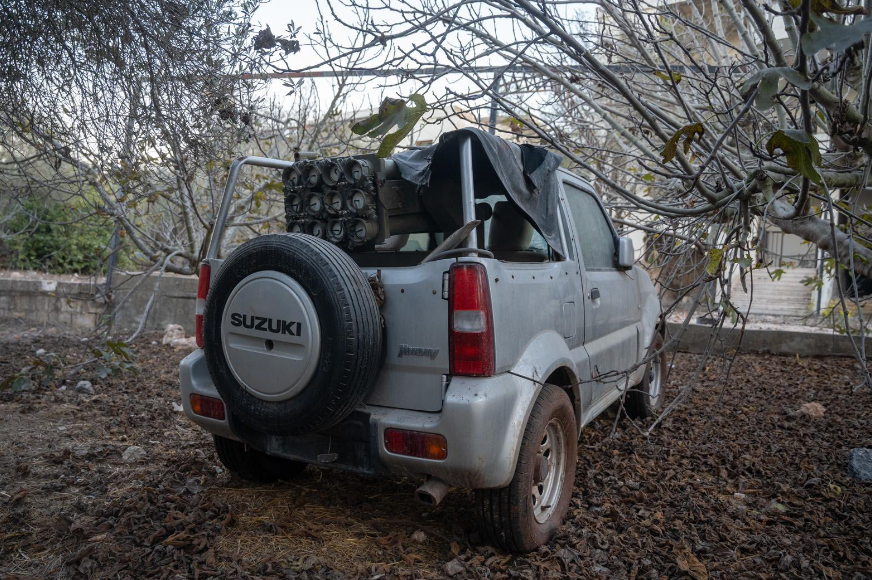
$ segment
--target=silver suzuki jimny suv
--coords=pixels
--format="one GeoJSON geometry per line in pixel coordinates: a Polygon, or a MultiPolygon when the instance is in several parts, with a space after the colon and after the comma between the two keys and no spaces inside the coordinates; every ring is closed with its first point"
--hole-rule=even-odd
{"type": "Polygon", "coordinates": [[[253,157],[237,159],[231,169],[205,262],[201,266],[196,316],[198,349],[180,363],[182,401],[187,417],[214,435],[218,456],[229,471],[259,482],[292,477],[310,464],[371,475],[406,476],[423,482],[416,492],[420,500],[435,506],[451,486],[474,489],[480,530],[491,543],[511,551],[529,551],[552,539],[567,512],[575,479],[579,430],[620,398],[631,415],[646,417],[660,405],[665,368],[659,325],[659,302],[647,273],[634,265],[632,241],[619,236],[590,184],[559,167],[561,157],[541,147],[513,144],[473,128],[444,134],[437,144],[381,159],[368,155],[295,162],[253,157]],[[239,171],[246,164],[282,170],[287,232],[247,240],[225,256],[218,255],[239,171]]]}

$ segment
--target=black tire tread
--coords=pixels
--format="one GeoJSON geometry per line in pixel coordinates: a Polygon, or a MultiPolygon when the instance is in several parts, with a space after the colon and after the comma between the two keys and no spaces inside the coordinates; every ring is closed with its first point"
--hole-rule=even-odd
{"type": "MultiPolygon", "coordinates": [[[[332,267],[336,272],[340,272],[345,280],[356,282],[355,292],[347,293],[350,308],[346,313],[346,323],[363,327],[346,334],[346,340],[352,344],[361,336],[372,336],[373,325],[380,326],[380,317],[377,305],[368,281],[357,265],[343,252],[333,244],[313,236],[305,236],[305,241],[309,242],[332,267]]],[[[339,394],[334,396],[330,406],[323,408],[323,415],[331,415],[335,418],[331,421],[325,421],[320,418],[313,419],[321,424],[320,428],[327,428],[334,425],[346,417],[362,400],[371,386],[372,380],[378,371],[381,350],[380,345],[378,349],[364,349],[368,357],[354,357],[350,362],[346,356],[345,369],[350,375],[348,382],[351,390],[343,396],[339,394]]],[[[360,352],[360,348],[349,348],[349,352],[360,352]]]]}
{"type": "MultiPolygon", "coordinates": [[[[508,486],[501,488],[475,490],[476,502],[476,513],[481,533],[489,543],[504,550],[515,552],[526,552],[535,548],[529,536],[524,534],[524,524],[520,511],[513,500],[532,469],[533,454],[525,453],[525,449],[536,449],[539,444],[540,431],[549,420],[548,411],[562,406],[568,409],[570,415],[574,417],[571,403],[567,394],[559,387],[546,384],[538,396],[529,416],[521,444],[521,448],[512,481],[508,486]]],[[[575,463],[570,456],[572,467],[569,479],[564,482],[563,494],[571,495],[574,485],[575,463]]],[[[575,451],[575,445],[570,445],[571,450],[575,451]]]]}
{"type": "Polygon", "coordinates": [[[213,437],[217,454],[222,464],[230,471],[243,479],[260,483],[272,483],[280,479],[289,479],[301,473],[306,467],[305,463],[277,457],[273,457],[251,448],[240,442],[215,435],[213,437]]]}
{"type": "MultiPolygon", "coordinates": [[[[648,393],[649,385],[649,375],[650,361],[645,369],[642,380],[627,392],[624,402],[624,408],[628,416],[632,419],[645,419],[653,416],[657,409],[652,409],[649,403],[648,393]]],[[[658,333],[654,333],[656,334],[648,353],[653,352],[661,348],[663,343],[662,336],[658,333]]],[[[665,353],[661,353],[661,373],[665,373],[665,353]]],[[[661,389],[662,391],[663,385],[661,380],[661,389]]],[[[661,402],[663,396],[661,391],[661,402]]]]}

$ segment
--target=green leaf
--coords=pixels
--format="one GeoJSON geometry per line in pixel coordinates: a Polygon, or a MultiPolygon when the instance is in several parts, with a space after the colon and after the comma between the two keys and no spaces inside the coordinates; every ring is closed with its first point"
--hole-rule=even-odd
{"type": "Polygon", "coordinates": [[[11,386],[15,379],[18,375],[13,375],[9,376],[1,382],[0,383],[0,390],[5,390],[11,388],[11,386]]]}
{"type": "Polygon", "coordinates": [[[722,306],[725,312],[730,318],[731,322],[734,326],[738,321],[738,315],[737,313],[730,303],[724,300],[722,302],[722,306]]]}
{"type": "Polygon", "coordinates": [[[825,17],[812,13],[811,18],[817,27],[815,31],[804,34],[801,41],[802,47],[805,52],[812,55],[824,49],[828,49],[835,53],[842,53],[851,46],[862,41],[865,34],[872,31],[872,19],[868,18],[847,26],[839,24],[825,17]]]}
{"type": "Polygon", "coordinates": [[[708,251],[708,263],[705,269],[708,274],[712,276],[715,276],[719,270],[724,256],[724,250],[719,248],[713,248],[708,251]]]}
{"type": "Polygon", "coordinates": [[[413,103],[415,107],[408,107],[406,99],[397,99],[385,98],[379,108],[378,112],[352,126],[352,132],[358,135],[365,135],[372,138],[384,137],[377,153],[379,157],[388,157],[396,146],[411,130],[428,108],[425,99],[421,94],[413,94],[407,99],[413,103]],[[395,132],[388,134],[393,127],[399,127],[395,132]]]}
{"type": "Polygon", "coordinates": [[[0,390],[11,389],[12,392],[19,392],[25,390],[31,386],[32,382],[30,374],[25,370],[8,377],[0,383],[0,390]]]}
{"type": "Polygon", "coordinates": [[[427,110],[427,105],[423,96],[415,94],[409,98],[416,106],[412,109],[408,109],[406,123],[395,132],[386,136],[377,152],[378,157],[386,158],[391,154],[397,145],[411,130],[427,110]]]}
{"type": "Polygon", "coordinates": [[[806,277],[801,280],[801,282],[803,285],[812,287],[814,289],[819,289],[823,287],[823,280],[817,276],[812,277],[806,277]]]}
{"type": "Polygon", "coordinates": [[[26,374],[22,374],[17,376],[15,380],[12,383],[11,388],[13,392],[18,392],[27,389],[31,386],[32,382],[31,377],[26,374]]]}
{"type": "Polygon", "coordinates": [[[746,269],[751,267],[752,261],[750,257],[744,256],[746,257],[734,258],[729,262],[737,264],[741,267],[746,269]]]}
{"type": "Polygon", "coordinates": [[[673,81],[677,84],[681,82],[682,78],[681,74],[677,72],[671,72],[668,74],[662,71],[656,71],[652,74],[657,77],[667,82],[673,81]]]}
{"type": "MultiPolygon", "coordinates": [[[[822,14],[826,12],[837,14],[842,14],[846,15],[855,14],[865,15],[867,13],[865,9],[862,5],[842,6],[835,0],[811,0],[811,12],[815,14],[822,14]]],[[[802,5],[802,0],[789,0],[789,4],[794,8],[798,8],[802,5]]]]}
{"type": "Polygon", "coordinates": [[[766,143],[767,152],[772,156],[777,148],[785,154],[787,165],[801,175],[808,178],[815,184],[821,184],[821,177],[814,165],[820,165],[822,161],[821,156],[817,142],[812,135],[806,132],[797,130],[779,130],[774,133],[766,143]]]}
{"type": "Polygon", "coordinates": [[[784,273],[784,269],[776,269],[770,273],[770,278],[774,281],[780,281],[781,278],[784,273]]]}
{"type": "Polygon", "coordinates": [[[654,181],[655,179],[654,175],[650,173],[648,173],[640,177],[642,180],[650,183],[654,181]]]}
{"type": "Polygon", "coordinates": [[[117,341],[115,342],[107,340],[105,344],[111,351],[113,353],[126,361],[133,361],[135,358],[132,348],[126,343],[122,341],[117,341]]]}
{"type": "Polygon", "coordinates": [[[740,86],[740,92],[744,95],[749,95],[755,87],[759,87],[754,104],[758,109],[765,111],[774,106],[774,98],[779,90],[779,82],[782,78],[792,85],[800,89],[807,90],[812,86],[812,82],[794,69],[789,67],[773,67],[755,72],[740,86]]]}
{"type": "Polygon", "coordinates": [[[698,142],[704,134],[705,130],[701,123],[696,123],[681,127],[666,143],[664,148],[661,153],[664,163],[670,162],[675,156],[677,152],[677,146],[682,136],[684,136],[683,146],[683,150],[686,155],[689,152],[695,136],[698,136],[698,142]]]}

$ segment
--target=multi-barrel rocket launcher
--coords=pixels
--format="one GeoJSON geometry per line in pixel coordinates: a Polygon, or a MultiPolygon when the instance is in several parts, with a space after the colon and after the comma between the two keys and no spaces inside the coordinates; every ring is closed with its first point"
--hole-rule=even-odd
{"type": "Polygon", "coordinates": [[[394,162],[374,155],[362,155],[342,158],[328,158],[310,161],[300,161],[283,173],[287,231],[308,234],[323,238],[347,249],[374,247],[391,235],[430,230],[435,224],[421,206],[414,184],[401,178],[394,162]]]}

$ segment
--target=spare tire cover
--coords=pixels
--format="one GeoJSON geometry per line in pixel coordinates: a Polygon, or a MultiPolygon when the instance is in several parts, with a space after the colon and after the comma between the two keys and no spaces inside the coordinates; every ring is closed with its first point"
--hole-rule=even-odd
{"type": "Polygon", "coordinates": [[[304,234],[277,234],[259,237],[242,245],[225,261],[212,282],[204,312],[204,351],[210,375],[234,422],[239,420],[253,430],[280,435],[297,435],[331,427],[346,417],[365,397],[377,375],[381,359],[382,331],[377,303],[365,275],[346,253],[322,239],[304,234]]]}

